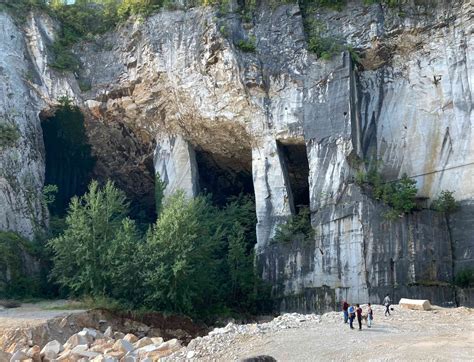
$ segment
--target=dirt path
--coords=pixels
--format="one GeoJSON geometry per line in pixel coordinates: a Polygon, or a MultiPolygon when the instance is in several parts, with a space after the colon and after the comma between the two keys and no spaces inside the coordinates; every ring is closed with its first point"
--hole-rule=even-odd
{"type": "Polygon", "coordinates": [[[57,300],[55,301],[47,301],[36,303],[23,303],[19,308],[0,309],[0,331],[6,329],[15,328],[34,327],[43,324],[50,319],[75,313],[80,313],[85,310],[71,309],[68,301],[64,300],[57,300]]]}

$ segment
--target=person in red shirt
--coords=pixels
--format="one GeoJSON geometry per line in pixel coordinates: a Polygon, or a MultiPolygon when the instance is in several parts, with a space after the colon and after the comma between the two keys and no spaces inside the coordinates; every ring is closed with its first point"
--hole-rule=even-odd
{"type": "Polygon", "coordinates": [[[348,313],[349,303],[348,305],[347,301],[343,301],[342,307],[344,318],[344,323],[347,323],[348,321],[349,316],[348,313]]]}
{"type": "Polygon", "coordinates": [[[362,309],[359,304],[356,304],[356,314],[359,327],[359,330],[363,329],[362,328],[362,309]]]}

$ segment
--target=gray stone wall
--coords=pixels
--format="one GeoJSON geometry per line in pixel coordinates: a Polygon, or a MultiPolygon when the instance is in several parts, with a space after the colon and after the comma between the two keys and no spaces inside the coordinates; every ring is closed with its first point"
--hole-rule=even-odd
{"type": "Polygon", "coordinates": [[[472,141],[473,38],[472,33],[472,4],[469,0],[437,1],[434,6],[407,4],[402,11],[379,5],[364,6],[361,1],[351,1],[341,12],[322,8],[313,14],[304,14],[296,4],[260,7],[252,22],[247,22],[234,12],[218,19],[213,8],[195,8],[185,11],[161,11],[142,22],[133,20],[89,43],[78,44],[74,51],[83,64],[80,74],[60,74],[48,67],[48,48],[57,27],[46,15],[32,14],[22,29],[5,13],[0,15],[4,35],[0,43],[3,84],[0,108],[21,131],[21,142],[7,150],[2,150],[0,184],[0,228],[17,231],[31,238],[34,220],[47,220],[40,202],[44,163],[38,113],[54,105],[59,97],[67,94],[83,109],[90,141],[100,166],[99,173],[120,178],[122,187],[132,189],[152,187],[152,177],[144,171],[155,150],[154,169],[168,182],[169,192],[182,187],[191,197],[198,189],[194,149],[231,162],[233,169],[252,169],[257,215],[257,258],[263,277],[272,282],[283,309],[331,308],[343,298],[358,301],[378,301],[387,290],[397,296],[430,297],[433,303],[452,303],[452,273],[472,265],[474,176],[474,145],[472,141]],[[405,173],[417,181],[420,196],[431,202],[443,190],[452,190],[463,207],[447,221],[442,216],[426,210],[390,223],[381,217],[387,208],[372,201],[354,182],[356,162],[381,162],[381,172],[387,180],[396,180],[405,173]],[[272,245],[275,229],[295,212],[287,163],[277,144],[306,145],[309,169],[309,204],[316,237],[307,244],[272,245]],[[308,52],[303,15],[326,26],[322,36],[341,39],[361,55],[357,65],[346,50],[326,61],[308,52]],[[255,35],[255,52],[243,52],[236,44],[255,35]],[[78,78],[91,84],[91,89],[83,92],[78,88],[78,78]],[[133,138],[131,147],[123,149],[124,138],[133,138]],[[21,76],[31,68],[33,82],[21,76]],[[22,112],[14,117],[13,107],[22,112]],[[17,90],[10,97],[8,87],[17,90]],[[144,182],[136,182],[141,173],[144,182]]]}

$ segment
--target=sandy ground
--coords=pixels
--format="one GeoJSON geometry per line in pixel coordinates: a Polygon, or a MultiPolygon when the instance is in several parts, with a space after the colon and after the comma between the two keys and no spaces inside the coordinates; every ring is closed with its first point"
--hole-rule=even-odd
{"type": "Polygon", "coordinates": [[[56,317],[68,315],[74,313],[79,313],[85,310],[80,310],[70,309],[69,302],[65,300],[57,300],[55,301],[47,301],[36,303],[25,303],[20,306],[21,307],[8,309],[0,308],[0,334],[2,330],[13,328],[34,327],[43,324],[47,321],[56,317]]]}
{"type": "Polygon", "coordinates": [[[217,356],[213,356],[216,360],[229,361],[259,355],[269,355],[280,361],[323,361],[334,360],[395,361],[433,361],[474,360],[474,310],[465,308],[448,309],[435,307],[433,311],[417,311],[405,310],[395,306],[391,316],[384,318],[382,306],[376,306],[373,328],[369,329],[364,323],[362,331],[350,329],[336,313],[324,316],[321,323],[301,324],[301,328],[282,330],[258,336],[241,335],[237,337],[231,348],[217,356]]]}

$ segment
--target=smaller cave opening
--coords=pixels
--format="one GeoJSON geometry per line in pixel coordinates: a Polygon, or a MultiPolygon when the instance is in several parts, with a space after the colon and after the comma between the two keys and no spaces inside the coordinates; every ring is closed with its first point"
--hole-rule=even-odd
{"type": "Polygon", "coordinates": [[[287,173],[291,191],[293,204],[292,204],[294,212],[297,214],[303,209],[308,209],[310,205],[309,180],[309,166],[306,149],[306,145],[303,143],[286,143],[278,142],[278,148],[287,173]]]}
{"type": "Polygon", "coordinates": [[[92,154],[91,146],[88,141],[84,124],[84,117],[79,108],[66,103],[56,109],[53,114],[48,114],[44,112],[40,115],[45,151],[45,185],[56,185],[58,189],[53,203],[48,206],[52,215],[61,216],[65,216],[71,197],[79,196],[85,193],[92,178],[92,174],[96,161],[95,157],[92,154]]]}
{"type": "Polygon", "coordinates": [[[254,191],[251,164],[251,157],[247,158],[250,159],[248,163],[241,161],[245,158],[235,159],[221,156],[197,149],[195,152],[199,176],[199,187],[201,193],[212,195],[212,201],[219,206],[224,206],[233,196],[246,195],[254,196],[254,191]]]}

